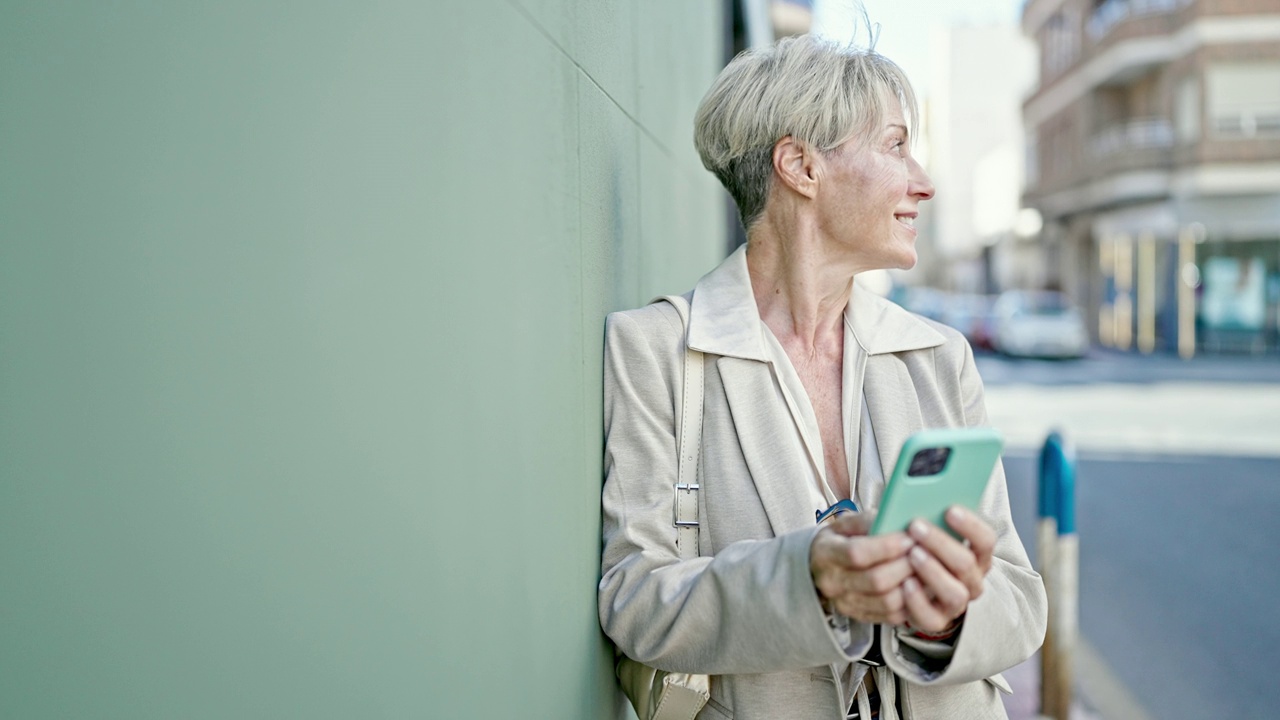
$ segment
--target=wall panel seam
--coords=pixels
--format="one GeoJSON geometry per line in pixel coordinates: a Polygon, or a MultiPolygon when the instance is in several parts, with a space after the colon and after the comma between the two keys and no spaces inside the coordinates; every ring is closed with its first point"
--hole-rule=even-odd
{"type": "MultiPolygon", "coordinates": [[[[519,14],[550,42],[553,47],[557,50],[613,103],[622,114],[644,134],[649,137],[662,152],[670,159],[674,159],[674,155],[668,147],[642,123],[622,106],[560,43],[524,8],[515,0],[507,0],[508,4],[515,8],[519,14]]],[[[639,83],[633,77],[633,83],[639,83]]]]}

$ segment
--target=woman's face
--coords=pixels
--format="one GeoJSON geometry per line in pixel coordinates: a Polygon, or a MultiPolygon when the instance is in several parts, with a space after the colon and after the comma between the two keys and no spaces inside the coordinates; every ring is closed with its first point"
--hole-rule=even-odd
{"type": "Polygon", "coordinates": [[[899,268],[908,269],[915,265],[917,257],[914,245],[917,233],[914,225],[920,202],[933,197],[934,189],[928,176],[910,153],[908,132],[901,108],[895,98],[889,105],[884,124],[866,139],[855,138],[825,155],[825,176],[820,184],[818,203],[820,229],[828,240],[848,249],[860,270],[899,268]]]}

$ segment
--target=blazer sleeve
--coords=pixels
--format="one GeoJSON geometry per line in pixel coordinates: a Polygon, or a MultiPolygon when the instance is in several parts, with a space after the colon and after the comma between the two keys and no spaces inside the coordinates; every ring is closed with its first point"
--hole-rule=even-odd
{"type": "MultiPolygon", "coordinates": [[[[1033,569],[1012,521],[1003,464],[998,461],[982,500],[980,512],[998,534],[991,569],[986,577],[982,595],[969,605],[949,660],[940,662],[922,656],[899,636],[905,631],[886,630],[882,640],[893,651],[886,654],[886,660],[894,672],[922,684],[954,684],[989,678],[1028,659],[1043,643],[1047,621],[1047,597],[1042,579],[1033,569]]],[[[960,340],[963,356],[956,362],[963,422],[967,426],[987,426],[988,421],[982,384],[968,343],[960,340]]]]}
{"type": "Polygon", "coordinates": [[[705,674],[755,673],[819,666],[860,657],[870,644],[870,631],[853,633],[848,646],[842,647],[822,611],[810,575],[809,549],[816,527],[768,539],[737,542],[711,556],[682,561],[677,550],[672,506],[678,465],[675,431],[675,403],[682,380],[684,353],[683,329],[674,310],[661,304],[609,316],[606,326],[605,356],[605,481],[602,496],[603,567],[598,600],[601,627],[624,655],[665,671],[705,674]]]}

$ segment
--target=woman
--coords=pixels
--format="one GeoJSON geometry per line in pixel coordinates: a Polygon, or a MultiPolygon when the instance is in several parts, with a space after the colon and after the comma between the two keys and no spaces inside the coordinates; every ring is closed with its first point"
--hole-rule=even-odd
{"type": "Polygon", "coordinates": [[[602,627],[623,654],[660,670],[711,675],[710,699],[699,718],[1005,718],[999,692],[1009,690],[998,673],[1028,658],[1044,639],[1045,593],[1012,525],[1002,467],[994,472],[978,512],[950,509],[946,520],[965,542],[919,520],[905,533],[869,537],[868,527],[901,443],[920,428],[985,425],[982,388],[969,347],[958,332],[913,315],[855,285],[861,271],[914,266],[917,211],[935,190],[909,150],[916,105],[910,85],[898,66],[879,55],[800,36],[738,57],[722,72],[698,109],[695,140],[704,163],[722,182],[738,204],[749,242],[701,280],[689,296],[688,321],[667,301],[609,316],[606,343],[606,465],[603,572],[598,598],[602,627]],[[673,523],[677,435],[686,347],[703,353],[704,380],[696,558],[682,560],[673,523]],[[845,498],[864,510],[817,526],[814,515],[845,498]]]}

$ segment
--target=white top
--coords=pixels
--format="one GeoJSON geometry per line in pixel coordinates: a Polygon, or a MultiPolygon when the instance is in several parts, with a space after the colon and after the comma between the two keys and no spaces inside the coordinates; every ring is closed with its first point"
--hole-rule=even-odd
{"type": "MultiPolygon", "coordinates": [[[[845,329],[841,410],[845,453],[851,498],[860,509],[876,509],[886,481],[881,463],[863,388],[867,354],[858,341],[846,309],[844,316],[845,329]]],[[[839,500],[826,476],[823,444],[816,416],[802,382],[783,347],[765,323],[761,321],[761,343],[797,430],[795,441],[808,456],[810,500],[816,511],[824,510],[839,500]]]]}

